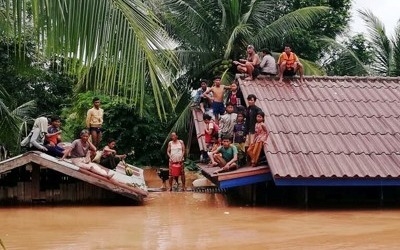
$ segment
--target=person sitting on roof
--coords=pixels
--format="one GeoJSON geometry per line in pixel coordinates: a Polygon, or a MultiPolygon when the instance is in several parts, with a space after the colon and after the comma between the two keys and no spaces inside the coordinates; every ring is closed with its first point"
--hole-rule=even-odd
{"type": "Polygon", "coordinates": [[[275,58],[273,57],[271,52],[269,50],[265,49],[263,49],[262,51],[261,49],[262,55],[262,59],[260,65],[261,71],[260,73],[261,75],[274,76],[277,74],[277,67],[275,58]]]}
{"type": "Polygon", "coordinates": [[[72,163],[79,167],[90,171],[97,174],[105,177],[109,179],[113,177],[115,172],[111,170],[107,170],[101,167],[95,163],[91,162],[91,151],[96,153],[96,147],[89,141],[90,131],[85,129],[80,132],[80,138],[73,141],[70,148],[66,149],[63,156],[60,160],[63,161],[68,156],[70,156],[72,163]]]}
{"type": "Polygon", "coordinates": [[[279,57],[278,61],[279,77],[279,82],[282,82],[283,76],[288,76],[290,77],[296,75],[298,71],[300,75],[300,81],[303,82],[303,67],[295,53],[292,52],[291,47],[290,45],[285,45],[284,50],[279,57]]]}
{"type": "Polygon", "coordinates": [[[47,129],[47,133],[45,136],[45,141],[44,145],[47,149],[47,153],[50,155],[57,157],[62,157],[64,153],[64,148],[63,148],[57,145],[61,142],[61,135],[62,131],[60,129],[61,121],[60,117],[56,116],[52,116],[50,119],[50,127],[49,125],[47,129]]]}
{"type": "Polygon", "coordinates": [[[35,118],[34,124],[31,131],[27,137],[22,141],[21,142],[21,146],[25,146],[31,149],[35,148],[42,151],[46,152],[47,149],[44,145],[45,137],[46,133],[47,135],[48,121],[46,117],[40,117],[36,119],[35,118]]]}
{"type": "Polygon", "coordinates": [[[210,153],[211,165],[213,167],[217,166],[221,168],[212,173],[216,174],[237,169],[238,167],[237,161],[238,159],[238,153],[237,149],[235,145],[231,144],[231,138],[229,137],[224,137],[222,140],[222,146],[219,147],[210,153]]]}
{"type": "Polygon", "coordinates": [[[127,155],[125,154],[121,155],[117,155],[117,153],[115,149],[116,144],[116,140],[111,138],[107,140],[107,144],[103,149],[100,161],[100,165],[101,165],[109,169],[116,169],[116,168],[120,161],[124,160],[125,159],[127,155]]]}
{"type": "Polygon", "coordinates": [[[194,103],[197,107],[198,105],[203,113],[203,114],[206,113],[206,109],[212,108],[211,107],[212,101],[213,96],[211,92],[208,92],[208,94],[204,95],[203,94],[210,89],[207,85],[207,80],[203,80],[205,79],[201,80],[201,86],[196,92],[196,94],[194,98],[194,103]]]}
{"type": "Polygon", "coordinates": [[[245,73],[249,75],[245,78],[245,80],[251,80],[255,77],[260,73],[259,69],[260,59],[258,55],[255,50],[254,46],[252,45],[248,45],[247,48],[247,58],[245,59],[239,59],[239,61],[233,61],[233,64],[237,65],[237,70],[241,73],[245,73]]]}

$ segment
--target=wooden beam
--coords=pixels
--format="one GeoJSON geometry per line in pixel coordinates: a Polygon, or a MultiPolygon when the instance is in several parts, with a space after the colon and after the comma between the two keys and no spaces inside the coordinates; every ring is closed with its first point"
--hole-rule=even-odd
{"type": "Polygon", "coordinates": [[[33,164],[32,169],[32,179],[31,192],[31,196],[32,200],[39,199],[40,199],[40,167],[39,165],[33,164]]]}

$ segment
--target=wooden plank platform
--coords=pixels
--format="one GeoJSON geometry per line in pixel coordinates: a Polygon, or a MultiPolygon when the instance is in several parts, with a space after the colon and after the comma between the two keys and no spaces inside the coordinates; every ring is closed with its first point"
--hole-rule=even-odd
{"type": "Polygon", "coordinates": [[[272,180],[272,176],[269,167],[265,165],[254,167],[242,167],[236,170],[231,171],[217,174],[214,174],[215,171],[219,169],[219,167],[210,167],[206,164],[197,164],[201,170],[203,175],[210,180],[216,185],[221,188],[227,188],[246,185],[272,180]]]}
{"type": "Polygon", "coordinates": [[[32,163],[54,170],[75,178],[122,195],[141,202],[148,194],[144,179],[143,170],[135,167],[135,174],[131,176],[127,176],[124,172],[119,171],[109,170],[114,172],[114,176],[110,179],[87,170],[82,169],[68,161],[60,161],[59,159],[43,153],[35,151],[32,151],[0,162],[0,174],[21,166],[32,163]]]}

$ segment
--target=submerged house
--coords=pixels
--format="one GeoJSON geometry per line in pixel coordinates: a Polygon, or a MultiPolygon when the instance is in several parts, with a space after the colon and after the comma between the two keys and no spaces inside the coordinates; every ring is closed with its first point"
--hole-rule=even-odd
{"type": "MultiPolygon", "coordinates": [[[[400,186],[400,78],[378,77],[306,77],[303,83],[296,79],[285,79],[282,84],[273,78],[255,79],[251,81],[246,81],[239,79],[239,85],[245,97],[250,94],[255,94],[258,99],[256,103],[266,114],[265,122],[270,132],[267,146],[263,149],[269,165],[250,169],[247,175],[238,175],[233,172],[219,175],[214,175],[203,166],[201,166],[206,177],[218,185],[224,187],[231,187],[263,182],[271,182],[278,187],[304,187],[306,191],[308,187],[389,187],[400,186]]],[[[193,110],[195,125],[198,134],[202,132],[201,116],[193,110]]],[[[202,149],[203,139],[199,138],[200,149],[202,149]]]]}

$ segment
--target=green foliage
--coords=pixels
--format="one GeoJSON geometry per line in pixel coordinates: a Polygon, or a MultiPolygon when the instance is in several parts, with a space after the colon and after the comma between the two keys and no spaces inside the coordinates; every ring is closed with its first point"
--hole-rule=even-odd
{"type": "MultiPolygon", "coordinates": [[[[87,110],[92,107],[92,99],[96,96],[100,98],[101,102],[101,106],[104,110],[104,117],[102,146],[105,146],[108,139],[113,138],[117,140],[118,153],[127,154],[134,152],[134,155],[128,155],[127,162],[133,162],[138,165],[149,165],[158,166],[166,163],[166,154],[165,150],[160,150],[164,141],[168,136],[168,123],[160,121],[156,111],[155,105],[151,95],[147,95],[145,99],[144,110],[144,115],[140,116],[139,110],[130,105],[127,105],[123,100],[113,99],[107,96],[92,92],[85,92],[77,95],[73,105],[63,110],[63,116],[68,117],[63,131],[66,131],[66,137],[62,137],[71,140],[76,139],[80,130],[85,128],[85,122],[87,110]]],[[[174,115],[168,115],[168,120],[174,119],[174,115]]]]}
{"type": "MultiPolygon", "coordinates": [[[[326,44],[316,38],[323,36],[328,38],[335,39],[337,35],[342,33],[346,29],[351,16],[350,10],[351,4],[351,0],[295,0],[293,1],[279,1],[279,5],[282,6],[280,13],[284,15],[302,8],[313,6],[327,6],[330,8],[328,13],[322,16],[313,26],[306,29],[302,28],[295,29],[283,35],[283,42],[291,44],[296,53],[301,57],[314,62],[324,57],[326,53],[326,44]]],[[[277,51],[282,50],[282,44],[277,44],[279,45],[271,48],[272,50],[277,51]]]]}
{"type": "Polygon", "coordinates": [[[335,47],[330,51],[329,56],[325,62],[323,63],[328,75],[346,76],[355,76],[368,75],[370,66],[373,62],[373,46],[363,35],[359,34],[345,40],[343,43],[344,47],[335,47]]]}
{"type": "Polygon", "coordinates": [[[0,42],[0,84],[4,89],[8,93],[13,97],[13,104],[10,106],[17,106],[22,103],[33,101],[37,104],[37,109],[29,115],[36,117],[44,115],[60,114],[63,105],[68,104],[72,95],[74,85],[76,81],[71,77],[63,73],[60,60],[45,61],[39,59],[31,41],[21,45],[11,40],[2,39],[0,42]],[[22,55],[19,54],[20,52],[19,46],[23,46],[22,55]]]}
{"type": "Polygon", "coordinates": [[[193,171],[197,171],[198,169],[198,167],[196,163],[192,160],[188,158],[184,161],[184,167],[186,170],[193,171]]]}
{"type": "Polygon", "coordinates": [[[115,88],[124,97],[126,101],[140,107],[140,114],[142,114],[146,89],[144,85],[151,84],[156,110],[160,118],[165,111],[164,96],[172,103],[176,94],[170,86],[174,75],[179,69],[179,63],[173,51],[175,44],[163,28],[161,23],[147,5],[147,1],[137,0],[84,0],[60,0],[56,1],[40,0],[23,1],[19,0],[0,0],[0,17],[14,17],[12,18],[0,18],[0,27],[7,27],[18,41],[26,41],[24,34],[34,31],[31,40],[35,41],[35,47],[44,57],[51,58],[56,55],[65,58],[70,58],[63,69],[78,77],[81,87],[85,90],[95,90],[100,91],[104,94],[114,93],[115,88]]]}

